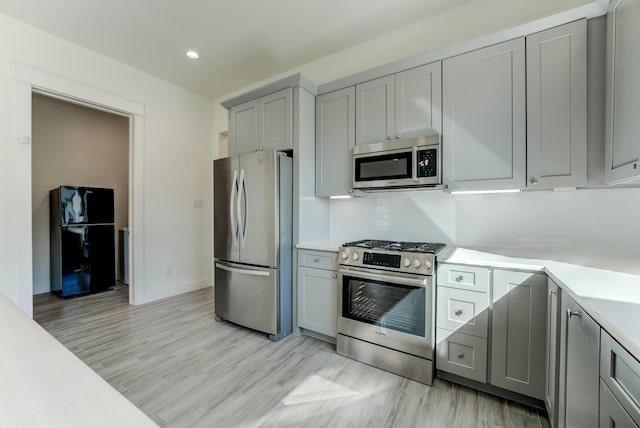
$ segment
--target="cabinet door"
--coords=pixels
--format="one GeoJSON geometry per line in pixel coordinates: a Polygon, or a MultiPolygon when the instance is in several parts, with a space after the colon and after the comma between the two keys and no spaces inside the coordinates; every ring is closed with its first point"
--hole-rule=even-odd
{"type": "Polygon", "coordinates": [[[259,102],[260,108],[260,148],[264,150],[284,150],[292,148],[292,88],[287,88],[273,94],[260,98],[259,102]]]}
{"type": "Polygon", "coordinates": [[[637,78],[640,74],[640,50],[637,45],[640,38],[640,0],[612,0],[607,20],[607,62],[606,117],[605,184],[622,182],[640,177],[640,82],[637,78]]]}
{"type": "Polygon", "coordinates": [[[600,428],[605,428],[609,427],[618,428],[636,428],[638,427],[630,416],[625,410],[602,380],[600,382],[600,401],[599,405],[600,415],[600,428]]]}
{"type": "Polygon", "coordinates": [[[360,84],[356,86],[356,144],[367,144],[394,139],[394,75],[384,77],[360,84]]]}
{"type": "Polygon", "coordinates": [[[230,155],[240,154],[255,151],[259,149],[259,104],[257,99],[231,108],[229,112],[230,130],[230,155]]]}
{"type": "Polygon", "coordinates": [[[567,24],[528,36],[526,40],[527,70],[527,158],[528,178],[527,187],[534,188],[577,187],[586,185],[587,149],[587,94],[587,36],[586,19],[567,24]]]}
{"type": "Polygon", "coordinates": [[[492,331],[491,384],[499,387],[542,400],[544,396],[545,349],[546,329],[546,300],[547,280],[545,275],[531,273],[494,270],[493,293],[493,320],[492,331]]]}
{"type": "Polygon", "coordinates": [[[558,427],[575,427],[586,428],[598,428],[599,383],[599,343],[600,329],[597,323],[586,314],[566,293],[562,300],[562,327],[565,331],[563,337],[565,343],[561,345],[561,372],[560,379],[565,379],[563,391],[558,395],[561,397],[560,402],[558,427]]]}
{"type": "Polygon", "coordinates": [[[330,196],[347,195],[352,187],[352,150],[355,143],[355,86],[340,90],[316,97],[316,196],[330,196]]]}
{"type": "Polygon", "coordinates": [[[558,304],[561,298],[560,294],[561,290],[553,280],[548,279],[547,308],[546,360],[545,383],[545,395],[544,399],[548,417],[552,427],[557,427],[557,405],[559,344],[559,327],[558,322],[560,314],[560,307],[558,304]]]}
{"type": "Polygon", "coordinates": [[[337,280],[337,273],[333,271],[303,267],[298,267],[298,322],[299,326],[331,337],[336,337],[337,333],[336,325],[337,321],[337,307],[338,303],[337,294],[338,287],[337,280]]]}
{"type": "Polygon", "coordinates": [[[441,95],[441,62],[436,62],[399,73],[395,75],[395,138],[409,138],[424,135],[434,130],[441,134],[442,130],[441,95]]]}
{"type": "Polygon", "coordinates": [[[467,191],[521,189],[525,187],[526,148],[525,107],[525,53],[524,38],[519,38],[447,59],[443,63],[443,182],[454,191],[467,191]]]}

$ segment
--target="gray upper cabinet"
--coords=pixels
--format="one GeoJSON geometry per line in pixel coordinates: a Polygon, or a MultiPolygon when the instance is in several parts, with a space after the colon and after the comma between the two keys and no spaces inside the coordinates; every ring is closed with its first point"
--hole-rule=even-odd
{"type": "Polygon", "coordinates": [[[532,273],[494,270],[493,283],[493,301],[491,371],[490,384],[538,399],[543,401],[545,393],[545,360],[547,279],[545,275],[532,273]]]}
{"type": "Polygon", "coordinates": [[[610,4],[607,23],[607,76],[606,101],[605,184],[614,184],[640,178],[640,79],[640,50],[637,45],[640,38],[640,0],[613,0],[610,4]]]}
{"type": "Polygon", "coordinates": [[[230,144],[229,151],[230,155],[245,153],[258,150],[259,144],[259,104],[257,99],[234,107],[229,110],[229,120],[230,128],[229,132],[230,144]]]}
{"type": "Polygon", "coordinates": [[[355,141],[355,88],[354,86],[322,95],[316,97],[316,195],[324,197],[346,195],[352,190],[352,151],[355,141]]]}
{"type": "Polygon", "coordinates": [[[290,87],[273,94],[263,97],[259,101],[260,115],[260,131],[259,135],[260,149],[267,150],[280,150],[292,148],[292,91],[290,87]]]}
{"type": "Polygon", "coordinates": [[[519,38],[446,59],[443,63],[443,182],[453,191],[466,191],[520,189],[525,188],[526,146],[525,54],[525,38],[519,38]]]}
{"type": "Polygon", "coordinates": [[[577,21],[528,36],[526,40],[527,70],[527,188],[585,187],[586,183],[587,153],[587,30],[586,19],[577,21]]]}
{"type": "Polygon", "coordinates": [[[561,290],[553,280],[548,279],[547,301],[546,350],[545,385],[545,394],[544,401],[550,423],[553,428],[557,427],[557,418],[558,414],[557,410],[558,380],[559,346],[560,341],[559,328],[560,310],[561,290]]]}
{"type": "Polygon", "coordinates": [[[431,133],[435,131],[440,133],[442,120],[441,105],[441,62],[436,62],[356,85],[356,144],[367,144],[388,140],[410,138],[431,133]]]}
{"type": "Polygon", "coordinates": [[[561,383],[558,398],[558,428],[568,427],[594,428],[598,427],[599,389],[599,363],[600,327],[577,303],[565,293],[562,298],[561,341],[559,378],[565,381],[561,383]]]}
{"type": "Polygon", "coordinates": [[[230,142],[230,156],[260,150],[268,150],[272,149],[283,150],[292,149],[292,88],[286,88],[272,94],[232,107],[229,111],[229,118],[230,128],[229,132],[230,142]]]}

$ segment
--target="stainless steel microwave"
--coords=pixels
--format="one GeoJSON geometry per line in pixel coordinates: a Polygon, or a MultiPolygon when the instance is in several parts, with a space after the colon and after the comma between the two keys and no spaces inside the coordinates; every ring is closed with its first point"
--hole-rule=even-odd
{"type": "Polygon", "coordinates": [[[355,146],[353,150],[353,188],[362,190],[407,187],[435,186],[441,184],[441,149],[440,134],[409,139],[389,141],[364,145],[355,146]]]}

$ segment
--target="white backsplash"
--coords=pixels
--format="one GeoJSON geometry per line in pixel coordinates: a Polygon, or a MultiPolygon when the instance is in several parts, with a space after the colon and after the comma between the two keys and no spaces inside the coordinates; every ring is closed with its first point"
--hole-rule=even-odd
{"type": "Polygon", "coordinates": [[[451,245],[488,251],[511,256],[548,259],[631,273],[640,274],[640,188],[585,190],[562,192],[527,192],[511,194],[452,195],[438,191],[422,191],[375,193],[351,200],[332,200],[330,212],[331,238],[342,241],[368,238],[441,242],[451,245]]]}

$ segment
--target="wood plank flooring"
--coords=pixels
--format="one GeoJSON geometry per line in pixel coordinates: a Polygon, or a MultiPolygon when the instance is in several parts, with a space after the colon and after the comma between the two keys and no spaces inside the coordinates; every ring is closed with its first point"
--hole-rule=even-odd
{"type": "Polygon", "coordinates": [[[265,335],[224,322],[214,321],[213,289],[209,288],[139,306],[129,306],[127,286],[118,285],[113,291],[67,300],[48,294],[34,296],[34,319],[82,360],[161,426],[167,427],[478,427],[549,427],[547,417],[533,409],[439,379],[430,387],[337,355],[334,346],[309,337],[292,335],[274,344],[265,335]]]}

